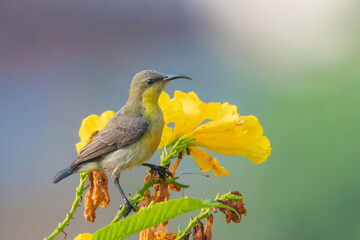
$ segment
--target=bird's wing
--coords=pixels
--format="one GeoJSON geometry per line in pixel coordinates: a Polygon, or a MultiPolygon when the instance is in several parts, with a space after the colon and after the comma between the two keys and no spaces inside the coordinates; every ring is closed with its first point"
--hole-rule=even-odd
{"type": "Polygon", "coordinates": [[[90,142],[81,152],[77,159],[72,163],[72,166],[77,166],[83,163],[88,162],[92,160],[114,151],[122,148],[133,143],[139,139],[145,133],[149,126],[148,122],[142,117],[127,117],[122,115],[108,123],[108,125],[93,139],[90,142]]]}

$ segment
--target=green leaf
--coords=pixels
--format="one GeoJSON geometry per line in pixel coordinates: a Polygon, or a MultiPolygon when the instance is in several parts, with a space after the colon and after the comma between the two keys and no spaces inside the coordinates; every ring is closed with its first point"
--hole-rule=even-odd
{"type": "Polygon", "coordinates": [[[165,182],[166,181],[168,183],[172,184],[176,186],[178,186],[182,188],[188,188],[191,186],[189,185],[185,185],[177,182],[175,181],[179,178],[178,177],[176,178],[166,178],[165,182]]]}
{"type": "Polygon", "coordinates": [[[143,230],[169,220],[185,213],[199,209],[206,208],[211,208],[215,207],[220,208],[226,208],[235,211],[234,209],[221,203],[214,200],[206,200],[202,201],[197,199],[189,198],[184,199],[171,200],[166,202],[162,202],[157,204],[142,211],[137,213],[134,215],[121,221],[111,224],[95,232],[92,240],[98,240],[105,239],[109,240],[122,239],[137,233],[143,230]]]}

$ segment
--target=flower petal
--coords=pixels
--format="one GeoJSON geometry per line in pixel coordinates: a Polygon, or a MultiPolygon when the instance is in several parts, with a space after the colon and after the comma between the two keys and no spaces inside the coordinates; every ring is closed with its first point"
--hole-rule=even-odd
{"type": "Polygon", "coordinates": [[[263,131],[258,119],[254,116],[237,117],[229,116],[228,117],[206,123],[200,126],[186,136],[195,139],[195,145],[204,147],[214,152],[230,155],[236,155],[248,157],[252,161],[258,164],[265,161],[271,153],[270,141],[263,135],[263,131]]]}
{"type": "Polygon", "coordinates": [[[170,99],[170,97],[167,93],[163,92],[160,94],[159,101],[159,105],[163,113],[164,120],[165,124],[169,123],[174,122],[178,119],[182,119],[184,115],[184,114],[181,102],[175,99],[170,99]]]}
{"type": "Polygon", "coordinates": [[[182,136],[195,128],[199,125],[205,120],[208,119],[209,113],[207,110],[207,104],[203,103],[193,91],[187,94],[180,91],[175,91],[174,95],[174,99],[180,101],[183,109],[184,117],[175,121],[174,134],[177,136],[182,136]]]}
{"type": "Polygon", "coordinates": [[[79,142],[75,144],[76,149],[78,154],[80,154],[81,150],[87,145],[88,141],[89,140],[84,140],[86,139],[82,140],[79,142]]]}
{"type": "Polygon", "coordinates": [[[93,235],[89,233],[83,233],[81,234],[80,234],[73,239],[75,240],[91,240],[93,235]]]}
{"type": "Polygon", "coordinates": [[[173,133],[172,132],[172,128],[169,127],[165,124],[164,126],[162,135],[160,143],[157,149],[161,149],[171,138],[173,133]]]}
{"type": "Polygon", "coordinates": [[[237,107],[236,105],[232,105],[227,102],[226,102],[222,104],[221,105],[221,109],[222,110],[218,111],[218,114],[216,118],[217,119],[228,117],[232,116],[237,117],[239,116],[237,111],[237,107]]]}
{"type": "Polygon", "coordinates": [[[196,147],[189,147],[190,149],[190,153],[193,157],[196,163],[200,168],[201,171],[206,172],[213,170],[214,174],[218,179],[221,173],[225,176],[230,176],[229,172],[225,170],[225,168],[219,165],[219,163],[217,159],[216,158],[212,158],[206,151],[200,148],[196,147]]]}
{"type": "Polygon", "coordinates": [[[99,116],[98,116],[94,114],[89,116],[84,119],[83,120],[80,128],[79,131],[80,142],[76,143],[76,147],[78,154],[82,148],[88,143],[88,140],[92,133],[96,131],[101,131],[106,125],[111,118],[115,115],[114,111],[109,110],[104,112],[99,116]]]}
{"type": "Polygon", "coordinates": [[[110,110],[103,112],[100,116],[97,122],[97,127],[100,129],[95,129],[101,131],[106,125],[111,118],[115,115],[115,112],[111,110],[110,110]]]}
{"type": "Polygon", "coordinates": [[[79,136],[81,140],[86,139],[88,139],[91,134],[95,131],[97,130],[101,131],[106,125],[109,120],[114,116],[115,112],[110,110],[103,112],[100,116],[93,114],[83,119],[81,126],[79,130],[79,136]]]}
{"type": "Polygon", "coordinates": [[[81,140],[86,139],[89,137],[96,127],[96,123],[99,116],[98,116],[94,114],[90,115],[82,120],[81,128],[80,126],[79,133],[79,137],[81,140]]]}
{"type": "Polygon", "coordinates": [[[175,91],[174,98],[170,99],[169,95],[164,92],[160,95],[159,102],[160,107],[163,113],[165,124],[171,123],[175,123],[174,130],[172,136],[167,140],[173,140],[177,137],[182,136],[191,131],[202,123],[206,120],[213,120],[231,114],[235,111],[236,113],[236,106],[231,105],[227,103],[226,104],[214,103],[207,103],[202,102],[194,92],[186,93],[179,91],[175,91]]]}

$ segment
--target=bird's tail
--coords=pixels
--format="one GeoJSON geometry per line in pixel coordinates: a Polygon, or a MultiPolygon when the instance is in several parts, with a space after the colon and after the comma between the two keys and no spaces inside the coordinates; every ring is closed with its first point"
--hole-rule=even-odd
{"type": "Polygon", "coordinates": [[[58,182],[74,173],[74,169],[73,169],[69,167],[68,167],[64,169],[63,169],[56,173],[56,175],[54,177],[53,182],[54,184],[58,183],[58,182]]]}

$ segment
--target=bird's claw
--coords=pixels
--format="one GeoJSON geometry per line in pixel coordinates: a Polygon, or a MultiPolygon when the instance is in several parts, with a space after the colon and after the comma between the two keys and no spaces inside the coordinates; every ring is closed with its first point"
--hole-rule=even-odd
{"type": "Polygon", "coordinates": [[[155,166],[157,167],[151,170],[153,170],[157,171],[159,175],[161,178],[165,178],[170,176],[172,177],[173,175],[172,174],[167,167],[159,166],[155,166]]]}
{"type": "Polygon", "coordinates": [[[152,170],[156,171],[159,175],[161,178],[172,177],[173,175],[169,170],[167,167],[155,165],[147,163],[144,163],[143,166],[147,166],[148,167],[152,170]]]}
{"type": "Polygon", "coordinates": [[[124,218],[126,218],[133,210],[133,212],[137,212],[137,210],[126,198],[125,203],[125,204],[120,206],[120,209],[122,209],[122,207],[125,207],[125,213],[124,218]]]}

